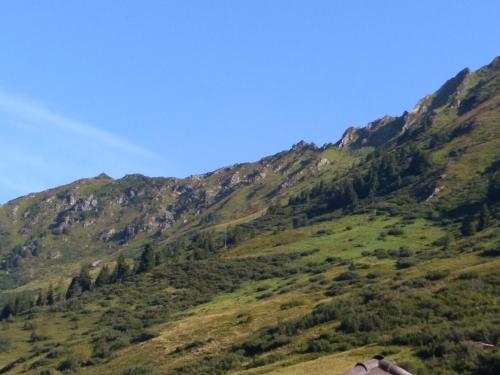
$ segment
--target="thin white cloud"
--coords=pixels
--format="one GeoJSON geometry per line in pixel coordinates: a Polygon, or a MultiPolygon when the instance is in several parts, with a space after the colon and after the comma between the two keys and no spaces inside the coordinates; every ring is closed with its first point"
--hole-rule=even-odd
{"type": "Polygon", "coordinates": [[[56,113],[40,103],[29,99],[19,97],[0,90],[0,113],[3,113],[37,123],[53,126],[68,132],[91,139],[95,141],[131,154],[145,158],[152,159],[160,159],[159,155],[153,152],[108,132],[86,123],[56,113]]]}

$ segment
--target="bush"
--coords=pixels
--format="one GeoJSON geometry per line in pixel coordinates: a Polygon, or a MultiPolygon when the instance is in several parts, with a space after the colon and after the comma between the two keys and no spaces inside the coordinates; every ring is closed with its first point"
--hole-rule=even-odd
{"type": "Polygon", "coordinates": [[[500,249],[489,249],[481,252],[481,256],[490,257],[495,257],[500,256],[500,249]]]}
{"type": "Polygon", "coordinates": [[[80,366],[79,359],[75,356],[70,356],[64,360],[58,365],[57,369],[60,371],[76,371],[80,366]]]}
{"type": "Polygon", "coordinates": [[[348,281],[357,280],[359,279],[359,275],[355,272],[349,271],[342,273],[335,278],[335,281],[348,281]]]}
{"type": "Polygon", "coordinates": [[[266,335],[244,343],[241,348],[244,352],[245,356],[249,356],[250,357],[273,350],[286,345],[290,342],[289,338],[282,336],[275,336],[272,334],[266,334],[266,335]]]}
{"type": "Polygon", "coordinates": [[[460,274],[458,278],[461,280],[470,280],[479,278],[479,274],[476,272],[467,272],[460,274]]]}
{"type": "Polygon", "coordinates": [[[415,259],[411,258],[400,258],[396,263],[396,268],[399,269],[404,269],[412,267],[416,265],[416,263],[415,259]]]}
{"type": "Polygon", "coordinates": [[[407,247],[403,246],[401,247],[400,247],[398,255],[400,256],[398,257],[408,257],[413,256],[413,251],[407,247]]]}
{"type": "Polygon", "coordinates": [[[133,344],[138,343],[150,340],[151,339],[158,336],[157,334],[146,331],[145,331],[133,337],[129,342],[133,344]]]}
{"type": "Polygon", "coordinates": [[[324,339],[317,339],[319,340],[312,341],[308,346],[306,350],[306,351],[311,353],[322,352],[330,352],[334,350],[334,346],[328,341],[324,339]]]}
{"type": "Polygon", "coordinates": [[[396,236],[400,236],[404,234],[403,230],[402,230],[398,228],[392,228],[386,233],[389,235],[396,236]]]}
{"type": "Polygon", "coordinates": [[[257,300],[260,300],[269,298],[273,296],[273,293],[271,292],[266,292],[262,294],[257,296],[256,297],[257,300]]]}
{"type": "Polygon", "coordinates": [[[445,278],[449,275],[449,271],[445,270],[441,270],[443,271],[429,271],[425,276],[426,279],[430,281],[435,281],[440,280],[445,278]]]}

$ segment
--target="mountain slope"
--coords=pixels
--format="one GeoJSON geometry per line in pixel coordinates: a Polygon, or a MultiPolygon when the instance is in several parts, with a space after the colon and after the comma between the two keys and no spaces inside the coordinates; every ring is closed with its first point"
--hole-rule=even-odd
{"type": "Polygon", "coordinates": [[[349,128],[339,142],[319,147],[301,141],[289,150],[254,162],[236,165],[187,179],[151,178],[133,174],[117,181],[103,175],[11,201],[0,207],[2,269],[0,279],[4,301],[0,347],[0,373],[46,374],[72,371],[85,374],[249,374],[340,373],[364,357],[383,352],[417,374],[494,374],[500,366],[499,276],[500,148],[500,58],[475,72],[465,69],[418,103],[413,111],[376,120],[363,128],[349,128]],[[106,279],[95,280],[106,266],[114,270],[106,279]]]}

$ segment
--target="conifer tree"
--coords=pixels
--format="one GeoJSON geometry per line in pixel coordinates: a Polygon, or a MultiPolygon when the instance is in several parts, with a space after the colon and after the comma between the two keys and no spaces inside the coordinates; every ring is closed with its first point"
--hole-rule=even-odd
{"type": "Polygon", "coordinates": [[[147,243],[144,247],[143,251],[140,258],[139,263],[137,270],[138,273],[146,272],[150,271],[154,268],[155,264],[155,254],[153,249],[151,245],[147,243]]]}
{"type": "Polygon", "coordinates": [[[345,193],[346,199],[346,203],[352,205],[352,207],[356,207],[358,203],[358,196],[353,186],[352,182],[349,182],[346,187],[345,193]]]}
{"type": "Polygon", "coordinates": [[[481,207],[479,220],[478,229],[480,231],[484,229],[489,226],[491,217],[490,218],[490,213],[488,208],[486,204],[483,204],[481,207]]]}
{"type": "Polygon", "coordinates": [[[463,220],[461,228],[461,233],[465,236],[469,236],[475,233],[476,229],[475,225],[472,218],[469,216],[468,216],[463,220]]]}
{"type": "Polygon", "coordinates": [[[14,315],[16,315],[22,311],[22,303],[21,299],[17,296],[16,295],[14,302],[14,315]]]}
{"type": "Polygon", "coordinates": [[[43,306],[45,305],[47,300],[46,299],[45,295],[42,289],[41,289],[38,294],[35,304],[37,305],[35,306],[43,306]]]}
{"type": "Polygon", "coordinates": [[[491,176],[489,184],[488,193],[488,199],[491,201],[495,202],[500,200],[500,170],[499,170],[491,176]]]}
{"type": "Polygon", "coordinates": [[[104,285],[109,284],[111,280],[111,277],[108,266],[106,265],[104,265],[98,275],[96,279],[95,284],[96,287],[100,287],[104,285]]]}
{"type": "Polygon", "coordinates": [[[73,277],[67,290],[65,296],[66,299],[70,299],[80,294],[81,293],[81,289],[79,281],[79,276],[75,276],[77,277],[73,277]]]}
{"type": "Polygon", "coordinates": [[[112,282],[115,282],[124,280],[129,274],[130,270],[129,266],[126,262],[124,257],[121,253],[119,257],[118,257],[116,266],[114,270],[111,278],[112,282]]]}
{"type": "Polygon", "coordinates": [[[15,312],[11,301],[9,301],[3,308],[1,312],[0,313],[0,320],[8,319],[11,316],[15,315],[15,312]]]}
{"type": "Polygon", "coordinates": [[[92,288],[92,280],[89,271],[88,266],[83,265],[80,270],[79,275],[74,277],[71,282],[66,292],[66,299],[69,299],[78,295],[86,291],[90,291],[92,288]]]}
{"type": "Polygon", "coordinates": [[[420,150],[415,150],[412,156],[412,158],[410,164],[408,168],[408,173],[410,174],[417,175],[422,173],[426,171],[431,165],[430,159],[429,158],[426,153],[420,150]]]}
{"type": "Polygon", "coordinates": [[[155,265],[158,265],[162,263],[163,259],[163,254],[159,252],[155,253],[155,265]]]}
{"type": "Polygon", "coordinates": [[[81,291],[83,292],[91,290],[92,286],[92,280],[90,275],[88,266],[84,265],[81,268],[79,276],[79,280],[81,291]]]}
{"type": "Polygon", "coordinates": [[[47,303],[48,305],[52,305],[55,303],[56,299],[55,293],[54,290],[52,283],[50,285],[49,283],[49,288],[47,294],[47,303]]]}

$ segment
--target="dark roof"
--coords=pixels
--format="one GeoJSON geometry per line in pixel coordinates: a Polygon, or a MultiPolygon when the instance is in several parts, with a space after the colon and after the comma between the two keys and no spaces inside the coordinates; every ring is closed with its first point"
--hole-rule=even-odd
{"type": "Polygon", "coordinates": [[[375,356],[373,358],[361,363],[356,364],[354,368],[344,373],[343,375],[385,375],[389,374],[396,375],[412,375],[411,373],[401,368],[394,363],[386,360],[381,356],[375,356]]]}

